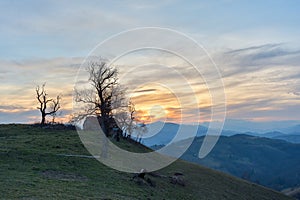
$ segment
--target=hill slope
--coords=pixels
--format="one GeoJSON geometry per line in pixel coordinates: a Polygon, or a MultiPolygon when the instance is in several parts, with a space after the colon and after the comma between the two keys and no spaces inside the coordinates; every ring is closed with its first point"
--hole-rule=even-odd
{"type": "MultiPolygon", "coordinates": [[[[251,136],[247,135],[235,135],[228,137],[222,136],[210,154],[203,159],[199,159],[197,155],[200,147],[203,141],[203,137],[199,137],[194,140],[193,143],[187,151],[182,157],[184,159],[193,162],[234,175],[235,176],[270,187],[279,191],[283,189],[298,186],[300,182],[300,160],[299,156],[300,152],[300,144],[293,144],[285,141],[251,136]]],[[[185,141],[181,141],[183,144],[185,141]]]]}
{"type": "MultiPolygon", "coordinates": [[[[56,130],[44,129],[27,125],[0,125],[0,188],[1,198],[6,199],[123,199],[227,199],[271,200],[288,199],[290,198],[274,191],[250,183],[197,165],[182,161],[177,161],[171,165],[157,172],[164,177],[150,177],[156,186],[139,185],[132,181],[132,174],[119,172],[103,165],[93,158],[83,157],[74,157],[58,156],[63,154],[89,155],[81,143],[75,130],[56,130]],[[185,176],[186,186],[174,185],[166,177],[171,175],[175,172],[182,172],[185,176]]],[[[138,152],[145,152],[150,150],[142,146],[130,143],[122,140],[119,144],[121,147],[138,152]]]]}

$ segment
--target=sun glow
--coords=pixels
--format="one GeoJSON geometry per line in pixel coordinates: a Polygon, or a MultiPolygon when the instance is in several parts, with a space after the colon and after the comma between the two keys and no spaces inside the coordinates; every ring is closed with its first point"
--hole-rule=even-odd
{"type": "Polygon", "coordinates": [[[136,118],[140,121],[147,123],[158,121],[173,121],[179,117],[177,110],[181,108],[180,103],[176,95],[172,93],[169,89],[161,85],[157,84],[148,84],[140,87],[135,90],[131,98],[135,105],[136,111],[136,118]]]}

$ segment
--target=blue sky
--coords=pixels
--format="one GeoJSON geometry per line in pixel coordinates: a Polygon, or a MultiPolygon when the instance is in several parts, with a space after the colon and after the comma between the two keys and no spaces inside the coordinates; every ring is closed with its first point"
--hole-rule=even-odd
{"type": "Polygon", "coordinates": [[[1,16],[0,20],[1,26],[1,59],[25,59],[68,56],[84,56],[99,42],[111,35],[127,29],[143,26],[161,26],[178,30],[207,41],[206,47],[212,41],[219,41],[212,46],[232,47],[246,45],[258,45],[268,43],[294,43],[299,41],[299,25],[300,17],[298,13],[300,8],[299,2],[295,1],[237,1],[226,0],[222,1],[160,1],[155,3],[148,1],[99,1],[13,1],[0,1],[1,16]]]}
{"type": "Polygon", "coordinates": [[[30,122],[38,120],[39,114],[35,109],[34,90],[35,86],[46,81],[50,94],[64,93],[64,115],[71,113],[71,94],[75,74],[84,57],[100,42],[114,34],[128,29],[147,26],[170,28],[184,33],[193,38],[205,47],[219,67],[223,77],[226,91],[228,110],[227,114],[228,118],[251,120],[299,120],[300,70],[300,14],[300,1],[239,1],[231,0],[209,1],[132,1],[32,1],[0,1],[0,75],[1,81],[0,122],[30,122]],[[19,99],[19,93],[23,98],[19,99]]]}

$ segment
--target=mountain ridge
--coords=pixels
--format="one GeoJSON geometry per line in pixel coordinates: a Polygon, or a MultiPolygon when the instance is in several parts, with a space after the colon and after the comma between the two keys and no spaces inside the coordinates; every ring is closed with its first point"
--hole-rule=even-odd
{"type": "MultiPolygon", "coordinates": [[[[278,139],[273,139],[242,134],[239,134],[231,136],[221,136],[218,142],[210,153],[203,159],[198,158],[198,152],[200,147],[203,142],[204,136],[196,137],[191,145],[181,158],[188,161],[193,162],[245,179],[280,191],[286,188],[295,187],[300,183],[300,160],[298,155],[300,154],[300,144],[294,144],[278,139]]],[[[185,140],[173,144],[179,147],[185,143],[185,140]]],[[[161,147],[153,147],[155,148],[162,148],[161,147]]]]}
{"type": "MultiPolygon", "coordinates": [[[[195,129],[197,129],[196,133],[193,135],[197,137],[206,135],[208,128],[202,125],[198,125],[179,124],[167,122],[162,122],[158,121],[147,125],[148,129],[148,133],[144,136],[142,141],[145,145],[149,147],[155,145],[165,145],[172,141],[178,131],[180,127],[188,131],[190,130],[195,132],[195,129]]],[[[258,133],[251,131],[243,131],[239,132],[230,130],[223,129],[221,132],[221,136],[230,136],[238,134],[245,134],[260,137],[279,139],[294,143],[300,143],[300,134],[294,134],[286,133],[279,131],[275,129],[272,131],[262,133],[258,133]],[[295,138],[295,141],[292,139],[295,138]]],[[[189,138],[188,136],[183,135],[176,140],[177,141],[189,138]]]]}

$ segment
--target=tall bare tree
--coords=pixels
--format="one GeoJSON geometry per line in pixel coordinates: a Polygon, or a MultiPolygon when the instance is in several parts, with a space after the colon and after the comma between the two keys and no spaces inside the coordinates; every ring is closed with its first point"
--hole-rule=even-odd
{"type": "Polygon", "coordinates": [[[45,89],[45,82],[41,87],[39,86],[36,87],[36,97],[38,101],[39,105],[40,106],[36,108],[39,109],[41,113],[41,125],[44,125],[46,122],[46,116],[51,115],[56,115],[56,113],[60,108],[60,103],[61,99],[60,95],[57,95],[56,99],[48,98],[48,95],[45,89]]]}
{"type": "Polygon", "coordinates": [[[87,70],[89,74],[89,81],[91,85],[91,89],[81,89],[75,88],[75,102],[86,104],[84,111],[75,115],[75,120],[79,120],[83,119],[88,116],[93,115],[97,116],[100,122],[100,125],[104,133],[108,136],[111,128],[114,124],[113,114],[113,110],[120,105],[116,104],[116,98],[119,98],[120,94],[120,88],[118,84],[118,72],[116,68],[108,65],[106,60],[102,59],[96,59],[98,60],[93,60],[88,63],[87,70]]]}

